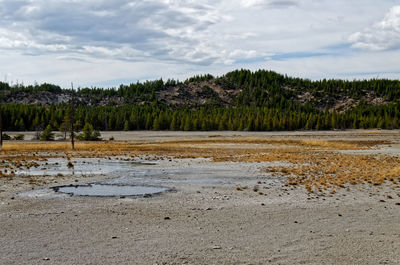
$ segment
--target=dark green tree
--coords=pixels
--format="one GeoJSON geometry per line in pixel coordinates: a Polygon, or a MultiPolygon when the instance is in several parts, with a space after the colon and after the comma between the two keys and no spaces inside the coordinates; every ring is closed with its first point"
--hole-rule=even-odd
{"type": "Polygon", "coordinates": [[[99,131],[98,130],[94,130],[92,125],[86,122],[83,128],[82,133],[77,136],[78,139],[81,140],[90,141],[94,141],[101,140],[101,136],[99,131]]]}
{"type": "Polygon", "coordinates": [[[123,130],[125,131],[129,131],[130,129],[129,121],[127,120],[126,119],[124,123],[124,127],[123,130]]]}
{"type": "Polygon", "coordinates": [[[55,140],[54,139],[54,134],[51,126],[50,123],[40,135],[40,140],[49,141],[55,140]]]}

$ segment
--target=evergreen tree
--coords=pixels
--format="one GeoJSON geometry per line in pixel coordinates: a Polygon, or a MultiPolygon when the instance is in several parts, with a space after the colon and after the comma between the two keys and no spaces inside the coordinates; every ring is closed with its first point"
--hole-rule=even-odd
{"type": "Polygon", "coordinates": [[[186,131],[191,131],[192,129],[192,124],[189,116],[186,116],[184,124],[184,126],[183,130],[186,131]]]}
{"type": "Polygon", "coordinates": [[[88,123],[85,123],[81,134],[76,137],[80,140],[93,141],[100,140],[100,132],[96,130],[94,130],[92,125],[88,123]]]}
{"type": "Polygon", "coordinates": [[[40,135],[40,140],[42,140],[49,141],[54,140],[54,133],[52,132],[52,128],[50,124],[45,128],[45,129],[40,135]]]}
{"type": "Polygon", "coordinates": [[[170,126],[170,128],[168,129],[173,130],[178,130],[179,128],[179,127],[176,114],[174,113],[170,126]]]}
{"type": "Polygon", "coordinates": [[[68,130],[69,131],[70,131],[68,123],[65,119],[60,125],[59,127],[59,131],[63,133],[63,139],[66,140],[68,130]]]}
{"type": "Polygon", "coordinates": [[[153,124],[152,126],[153,130],[158,131],[160,130],[160,122],[158,118],[158,117],[154,119],[153,124]]]}
{"type": "Polygon", "coordinates": [[[124,126],[123,130],[125,131],[129,131],[130,129],[129,122],[130,121],[126,120],[125,119],[124,126]]]}

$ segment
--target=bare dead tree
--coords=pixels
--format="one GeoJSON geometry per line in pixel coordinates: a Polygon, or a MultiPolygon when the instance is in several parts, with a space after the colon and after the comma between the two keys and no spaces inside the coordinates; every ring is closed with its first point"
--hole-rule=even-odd
{"type": "Polygon", "coordinates": [[[70,112],[71,110],[70,117],[70,126],[71,132],[70,130],[71,146],[71,150],[74,150],[74,139],[75,133],[74,133],[75,115],[75,92],[73,88],[73,83],[71,83],[71,90],[72,96],[70,104],[70,112]]]}
{"type": "Polygon", "coordinates": [[[35,128],[35,135],[34,139],[36,140],[40,140],[40,135],[41,133],[44,129],[44,124],[38,124],[35,128]]]}

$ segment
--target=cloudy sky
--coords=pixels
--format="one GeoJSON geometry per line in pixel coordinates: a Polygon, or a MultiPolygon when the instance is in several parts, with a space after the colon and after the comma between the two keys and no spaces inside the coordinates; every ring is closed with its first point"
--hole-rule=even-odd
{"type": "Polygon", "coordinates": [[[217,76],[238,68],[272,70],[293,76],[313,79],[332,78],[354,79],[377,78],[400,78],[400,0],[195,0],[111,0],[0,0],[0,81],[29,84],[47,82],[67,87],[72,81],[77,86],[114,86],[119,84],[159,78],[175,78],[184,79],[195,74],[211,73],[217,76]]]}

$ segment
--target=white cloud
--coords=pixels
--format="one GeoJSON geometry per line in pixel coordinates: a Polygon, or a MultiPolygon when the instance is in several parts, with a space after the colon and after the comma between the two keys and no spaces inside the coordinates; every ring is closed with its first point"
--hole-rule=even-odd
{"type": "Polygon", "coordinates": [[[393,6],[390,10],[386,15],[383,20],[364,30],[360,32],[356,32],[349,37],[349,40],[354,48],[358,48],[363,49],[379,51],[379,50],[400,49],[400,6],[393,6]]]}

